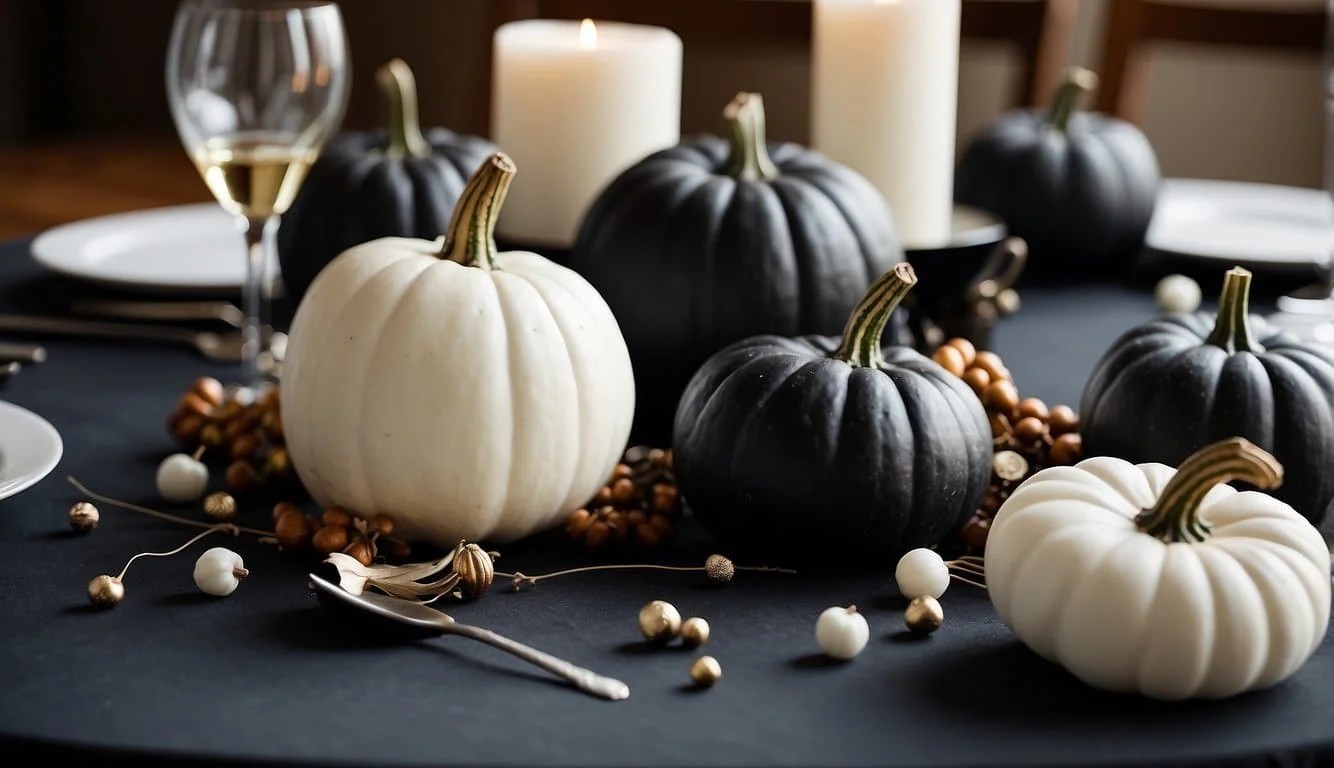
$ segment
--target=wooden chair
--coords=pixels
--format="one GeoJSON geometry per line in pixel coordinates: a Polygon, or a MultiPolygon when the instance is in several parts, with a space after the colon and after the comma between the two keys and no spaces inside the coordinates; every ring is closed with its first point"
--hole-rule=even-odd
{"type": "MultiPolygon", "coordinates": [[[[688,47],[691,42],[770,43],[809,47],[812,31],[812,3],[798,0],[498,0],[492,0],[489,32],[509,21],[536,18],[577,19],[587,17],[668,27],[677,33],[688,47]]],[[[1022,54],[1022,66],[1014,101],[1017,106],[1043,104],[1066,68],[1079,0],[963,0],[961,24],[963,39],[998,41],[1015,45],[1022,54]]],[[[488,83],[492,52],[487,44],[482,71],[488,83]]],[[[483,109],[481,114],[489,116],[489,109],[483,109]]]]}
{"type": "Polygon", "coordinates": [[[1317,52],[1322,50],[1325,21],[1323,9],[1288,10],[1194,4],[1178,4],[1165,0],[1112,0],[1107,22],[1103,62],[1099,70],[1100,84],[1097,100],[1098,109],[1137,123],[1143,119],[1147,81],[1147,55],[1152,43],[1165,41],[1267,49],[1284,49],[1317,52]]]}

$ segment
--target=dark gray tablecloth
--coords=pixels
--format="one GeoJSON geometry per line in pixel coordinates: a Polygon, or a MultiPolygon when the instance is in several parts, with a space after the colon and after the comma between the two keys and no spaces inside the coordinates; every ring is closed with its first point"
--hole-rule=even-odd
{"type": "MultiPolygon", "coordinates": [[[[189,535],[184,529],[103,506],[103,525],[86,538],[67,533],[66,510],[81,497],[63,479],[72,474],[103,493],[153,503],[154,466],[173,446],[162,423],[177,396],[198,374],[229,376],[230,368],[203,362],[186,349],[51,340],[49,362],[22,373],[3,397],[49,418],[65,438],[65,455],[56,471],[36,487],[0,503],[0,742],[45,754],[158,761],[493,765],[777,765],[1312,764],[1334,759],[1334,644],[1327,641],[1298,676],[1275,689],[1222,702],[1168,705],[1093,691],[1025,649],[997,619],[983,593],[957,584],[945,597],[946,625],[928,641],[909,640],[900,632],[902,604],[889,571],[858,576],[741,574],[728,588],[711,588],[691,574],[629,573],[570,576],[517,595],[499,588],[478,602],[447,607],[460,619],[486,626],[628,682],[634,693],[625,703],[606,703],[580,695],[503,654],[461,638],[404,645],[375,641],[320,611],[304,578],[319,558],[278,553],[249,539],[213,541],[240,550],[253,574],[224,601],[200,596],[191,581],[193,553],[165,560],[139,560],[128,576],[125,602],[112,611],[89,608],[84,587],[96,573],[115,572],[133,552],[174,547],[189,535]],[[726,676],[715,689],[700,694],[685,687],[691,653],[677,649],[648,651],[638,642],[635,615],[653,597],[673,601],[685,614],[707,617],[715,632],[707,651],[721,660],[726,676]],[[872,643],[854,663],[830,666],[814,654],[813,621],[823,607],[852,603],[862,607],[872,626],[872,643]]],[[[1027,289],[1024,310],[997,329],[996,346],[1015,372],[1022,392],[1073,405],[1093,361],[1117,334],[1155,311],[1145,291],[1126,288],[1027,289]]],[[[0,249],[0,309],[59,300],[69,285],[40,275],[21,243],[0,249]]],[[[506,548],[499,565],[532,573],[585,561],[549,538],[506,548]]],[[[663,561],[699,564],[712,547],[700,529],[689,527],[663,561]]],[[[243,517],[262,525],[268,511],[250,504],[243,517]]]]}

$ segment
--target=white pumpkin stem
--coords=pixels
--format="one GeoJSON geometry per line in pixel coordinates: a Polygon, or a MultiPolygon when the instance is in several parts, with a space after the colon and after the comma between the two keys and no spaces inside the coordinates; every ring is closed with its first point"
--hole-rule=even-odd
{"type": "Polygon", "coordinates": [[[1049,109],[1047,121],[1050,127],[1061,132],[1065,132],[1071,118],[1077,110],[1079,104],[1086,94],[1097,88],[1098,76],[1091,70],[1076,66],[1067,69],[1061,82],[1058,86],[1049,109]]]}
{"type": "Polygon", "coordinates": [[[1203,541],[1210,534],[1210,526],[1198,518],[1198,508],[1205,495],[1218,484],[1240,480],[1261,489],[1274,489],[1282,483],[1283,468],[1273,456],[1244,438],[1236,437],[1208,445],[1186,459],[1164,489],[1155,505],[1138,515],[1135,521],[1141,531],[1170,543],[1177,542],[1203,541]]]}
{"type": "Polygon", "coordinates": [[[778,177],[780,172],[769,156],[766,143],[766,126],[762,97],[756,93],[741,92],[725,107],[724,116],[731,126],[732,142],[727,167],[727,174],[740,180],[764,180],[778,177]]]}
{"type": "Polygon", "coordinates": [[[490,270],[495,267],[496,244],[494,238],[495,227],[511,181],[516,171],[514,162],[505,153],[495,153],[484,162],[469,180],[453,212],[440,257],[466,265],[490,270]]]}
{"type": "Polygon", "coordinates": [[[878,368],[883,364],[882,337],[884,329],[893,313],[917,281],[914,271],[908,262],[901,262],[873,282],[865,295],[854,309],[844,329],[841,344],[832,356],[845,361],[854,367],[878,368]]]}
{"type": "Polygon", "coordinates": [[[1230,353],[1243,351],[1262,352],[1264,348],[1254,340],[1249,322],[1249,291],[1253,273],[1241,267],[1233,267],[1226,274],[1214,328],[1206,340],[1208,344],[1220,347],[1230,353]]]}
{"type": "Polygon", "coordinates": [[[403,59],[393,59],[379,68],[376,74],[377,82],[385,96],[389,107],[388,134],[389,143],[387,149],[388,154],[395,156],[425,157],[431,154],[430,146],[421,133],[418,112],[418,99],[414,74],[403,59]]]}

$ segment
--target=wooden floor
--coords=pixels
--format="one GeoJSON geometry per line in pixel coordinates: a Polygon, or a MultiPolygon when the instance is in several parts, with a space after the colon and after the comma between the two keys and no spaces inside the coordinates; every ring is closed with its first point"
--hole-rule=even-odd
{"type": "Polygon", "coordinates": [[[32,236],[49,227],[87,217],[158,206],[212,200],[178,141],[169,137],[161,139],[116,139],[55,143],[0,149],[0,241],[32,236]]]}

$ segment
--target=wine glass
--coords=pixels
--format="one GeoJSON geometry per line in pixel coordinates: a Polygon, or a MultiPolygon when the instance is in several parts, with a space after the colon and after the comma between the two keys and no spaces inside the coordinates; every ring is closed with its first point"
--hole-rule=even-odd
{"type": "Polygon", "coordinates": [[[350,80],[350,62],[341,12],[335,2],[235,0],[184,0],[177,9],[166,62],[166,84],[171,113],[183,144],[218,203],[235,218],[246,239],[247,257],[243,304],[245,319],[242,331],[244,384],[257,384],[274,375],[274,353],[269,348],[268,303],[273,265],[269,247],[281,219],[326,140],[339,128],[346,106],[350,80]]]}

